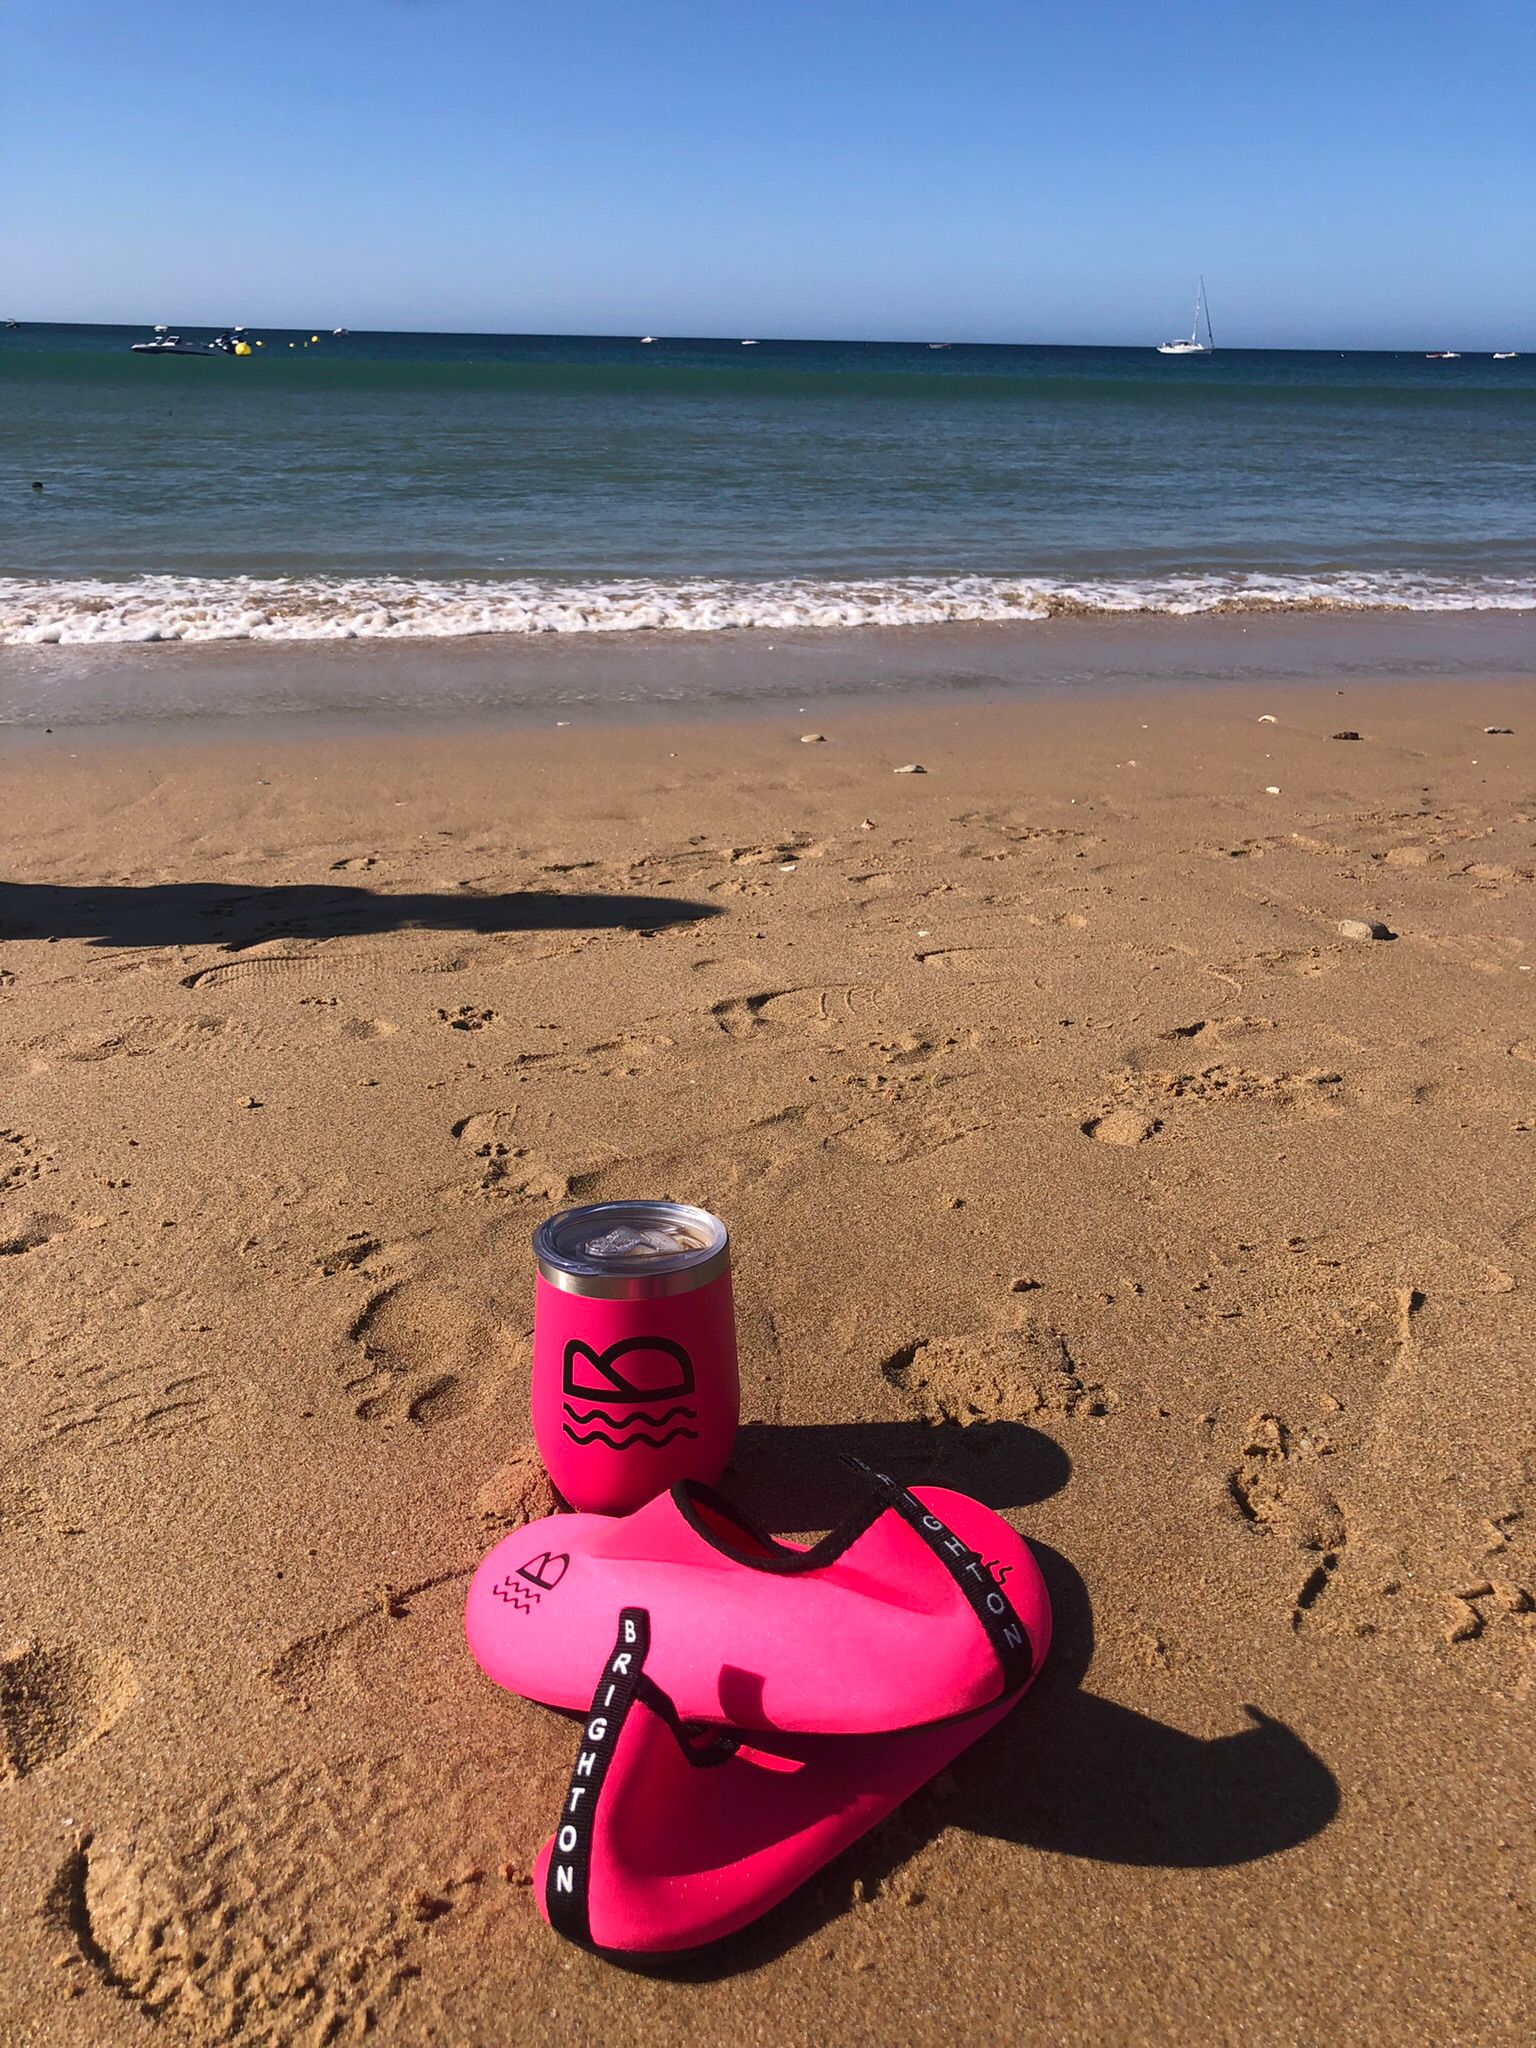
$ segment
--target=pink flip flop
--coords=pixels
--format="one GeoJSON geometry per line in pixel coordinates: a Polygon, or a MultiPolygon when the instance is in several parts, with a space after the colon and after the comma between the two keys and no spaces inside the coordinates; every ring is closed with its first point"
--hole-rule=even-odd
{"type": "Polygon", "coordinates": [[[850,1737],[773,1734],[746,1742],[717,1730],[690,1738],[674,1707],[644,1669],[650,1644],[649,1618],[643,1609],[626,1610],[589,1712],[558,1828],[536,1858],[532,1884],[540,1913],[557,1932],[585,1947],[616,1953],[655,1953],[693,1948],[729,1935],[767,1911],[900,1804],[1011,1710],[1017,1694],[965,1720],[903,1733],[850,1737]]]}
{"type": "Polygon", "coordinates": [[[685,1721],[824,1735],[856,1735],[908,1729],[975,1713],[1020,1693],[1044,1648],[1049,1626],[1045,1589],[1025,1542],[993,1511],[964,1495],[939,1488],[907,1489],[863,1466],[874,1487],[866,1506],[813,1547],[781,1544],[757,1531],[712,1490],[685,1481],[622,1520],[574,1513],[542,1519],[505,1538],[479,1566],[468,1595],[465,1630],[475,1659],[495,1682],[526,1698],[579,1711],[607,1654],[616,1613],[643,1605],[655,1622],[650,1676],[685,1721]]]}

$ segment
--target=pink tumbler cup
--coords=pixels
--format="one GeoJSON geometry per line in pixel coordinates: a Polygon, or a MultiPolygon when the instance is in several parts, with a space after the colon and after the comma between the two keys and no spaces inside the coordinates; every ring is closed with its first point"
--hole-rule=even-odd
{"type": "Polygon", "coordinates": [[[684,1478],[714,1483],[726,1466],[739,1416],[739,1393],[728,1236],[724,1223],[706,1211],[675,1202],[607,1202],[559,1213],[541,1225],[532,1238],[537,1265],[531,1407],[535,1438],[551,1479],[568,1504],[580,1511],[625,1515],[684,1478]]]}

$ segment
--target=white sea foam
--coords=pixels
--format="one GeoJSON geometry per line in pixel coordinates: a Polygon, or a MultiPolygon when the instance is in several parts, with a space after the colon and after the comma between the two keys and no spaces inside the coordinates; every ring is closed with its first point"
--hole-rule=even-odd
{"type": "Polygon", "coordinates": [[[0,579],[0,645],[86,645],[244,641],[431,640],[464,636],[836,628],[1029,621],[1068,616],[1153,614],[1180,617],[1239,611],[1524,611],[1536,609],[1536,580],[1339,571],[1313,575],[1182,575],[1153,580],[1066,580],[964,576],[816,580],[617,579],[570,585],[535,581],[427,581],[404,578],[291,579],[151,577],[133,581],[0,579]]]}

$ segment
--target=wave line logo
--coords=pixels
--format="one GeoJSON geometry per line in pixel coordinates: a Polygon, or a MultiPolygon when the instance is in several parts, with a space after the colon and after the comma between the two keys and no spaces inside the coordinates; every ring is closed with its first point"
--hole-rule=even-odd
{"type": "Polygon", "coordinates": [[[577,1338],[567,1343],[563,1356],[564,1434],[577,1444],[599,1443],[618,1451],[642,1443],[658,1450],[678,1438],[697,1438],[697,1409],[689,1402],[695,1391],[695,1375],[689,1356],[682,1346],[665,1338],[642,1336],[623,1339],[600,1352],[577,1338]]]}
{"type": "Polygon", "coordinates": [[[511,1605],[515,1612],[530,1613],[540,1602],[545,1592],[552,1591],[564,1577],[570,1561],[568,1553],[552,1553],[546,1550],[532,1558],[493,1587],[493,1595],[511,1605]]]}

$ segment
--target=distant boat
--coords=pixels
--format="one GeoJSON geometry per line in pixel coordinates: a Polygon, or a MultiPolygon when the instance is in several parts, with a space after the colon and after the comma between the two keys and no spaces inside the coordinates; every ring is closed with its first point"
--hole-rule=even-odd
{"type": "Polygon", "coordinates": [[[756,339],[743,339],[739,345],[746,347],[760,345],[756,339]]]}
{"type": "Polygon", "coordinates": [[[333,337],[342,337],[347,335],[349,331],[344,327],[339,326],[332,329],[332,333],[333,337]]]}
{"type": "Polygon", "coordinates": [[[1203,276],[1199,280],[1194,317],[1190,336],[1167,341],[1157,346],[1157,353],[1170,356],[1201,355],[1214,352],[1214,343],[1205,291],[1203,276]],[[1198,335],[1203,314],[1207,338],[1203,343],[1198,335]]]}
{"type": "Polygon", "coordinates": [[[951,348],[952,344],[945,343],[939,344],[930,344],[925,345],[931,350],[947,350],[951,348]]]}
{"type": "Polygon", "coordinates": [[[1442,351],[1440,352],[1427,352],[1425,359],[1433,361],[1461,360],[1461,351],[1442,351]]]}
{"type": "Polygon", "coordinates": [[[158,355],[202,356],[224,352],[214,350],[206,344],[185,342],[179,334],[169,331],[165,325],[161,324],[155,327],[153,339],[131,345],[131,352],[158,355]]]}
{"type": "Polygon", "coordinates": [[[1492,360],[1503,361],[1517,359],[1519,353],[1515,351],[1495,351],[1492,360]]]}
{"type": "Polygon", "coordinates": [[[655,343],[658,338],[653,335],[646,335],[639,338],[641,345],[650,345],[655,343]]]}

